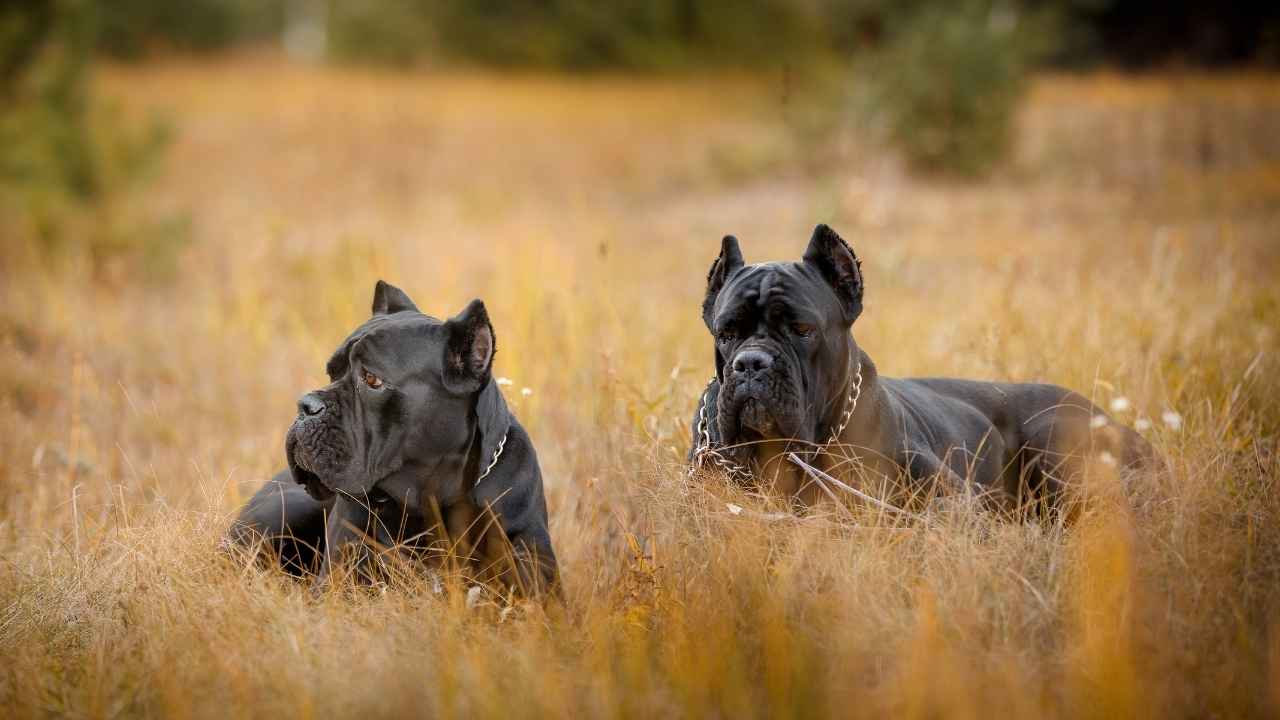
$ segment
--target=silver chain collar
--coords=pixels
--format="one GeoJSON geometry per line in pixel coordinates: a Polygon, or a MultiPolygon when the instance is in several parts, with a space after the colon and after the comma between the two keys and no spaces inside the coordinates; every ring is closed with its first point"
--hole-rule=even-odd
{"type": "MultiPolygon", "coordinates": [[[[711,447],[711,438],[707,428],[706,401],[711,387],[717,380],[713,377],[708,383],[700,402],[698,430],[700,441],[697,449],[694,453],[687,475],[691,478],[704,466],[708,459],[732,478],[748,477],[750,473],[746,468],[730,460],[717,450],[711,447]]],[[[832,428],[829,439],[818,451],[825,452],[829,447],[837,442],[849,423],[859,401],[863,379],[860,357],[854,373],[854,381],[845,398],[844,407],[839,424],[832,428]]]]}
{"type": "Polygon", "coordinates": [[[725,457],[722,453],[711,447],[711,440],[707,425],[706,408],[707,404],[706,399],[715,378],[711,378],[700,402],[698,431],[701,439],[698,447],[693,456],[687,475],[692,478],[696,472],[704,467],[706,461],[709,460],[732,479],[736,479],[749,476],[749,471],[725,457]]]}
{"type": "Polygon", "coordinates": [[[861,360],[859,360],[855,369],[853,385],[846,396],[845,401],[845,407],[839,425],[833,428],[829,438],[823,449],[837,442],[851,420],[852,415],[860,398],[861,386],[863,381],[861,360]]]}
{"type": "Polygon", "coordinates": [[[496,465],[505,448],[505,444],[508,438],[510,430],[508,429],[495,450],[491,460],[487,466],[476,479],[475,484],[477,485],[489,475],[496,465]]]}

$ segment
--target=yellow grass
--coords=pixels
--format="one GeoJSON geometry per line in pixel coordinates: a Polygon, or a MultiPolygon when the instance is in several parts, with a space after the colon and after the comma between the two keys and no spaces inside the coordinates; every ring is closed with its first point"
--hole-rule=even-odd
{"type": "Polygon", "coordinates": [[[1260,715],[1280,710],[1280,407],[1280,80],[1268,76],[1040,78],[1022,115],[1017,162],[983,185],[920,180],[853,134],[818,146],[796,140],[776,86],[747,78],[650,79],[372,73],[290,67],[268,58],[110,70],[100,81],[132,116],[160,108],[180,131],[162,173],[137,205],[142,214],[190,213],[192,238],[172,283],[132,282],[129,265],[91,278],[85,262],[33,261],[25,231],[9,229],[0,285],[0,701],[8,716],[712,716],[975,717],[1260,715]],[[690,416],[713,359],[698,310],[706,270],[724,233],[737,233],[749,260],[795,258],[819,220],[839,228],[864,260],[868,305],[854,333],[884,374],[1055,381],[1104,403],[1125,396],[1171,471],[1123,495],[1099,472],[1100,501],[1072,528],[1003,522],[974,511],[906,523],[868,511],[771,523],[725,505],[764,510],[768,503],[719,486],[688,485],[681,474],[690,416]],[[366,313],[377,277],[402,285],[428,313],[453,314],[475,295],[485,298],[498,335],[497,373],[515,381],[507,396],[538,446],[568,599],[565,611],[487,602],[471,610],[456,578],[438,596],[421,577],[313,598],[302,584],[222,557],[216,544],[232,512],[283,459],[283,436],[300,393],[321,383],[326,355],[366,313]],[[1184,419],[1177,432],[1160,420],[1167,409],[1184,419]]]}

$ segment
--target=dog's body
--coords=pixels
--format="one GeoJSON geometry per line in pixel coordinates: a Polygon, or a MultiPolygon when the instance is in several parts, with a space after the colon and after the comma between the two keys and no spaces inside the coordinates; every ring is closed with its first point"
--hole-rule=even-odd
{"type": "Polygon", "coordinates": [[[491,373],[495,338],[482,302],[474,301],[463,313],[445,323],[422,314],[401,291],[380,281],[375,291],[374,314],[343,343],[327,364],[332,383],[299,399],[299,413],[285,440],[288,469],[268,481],[245,506],[229,532],[229,538],[244,545],[266,544],[288,570],[300,573],[315,569],[326,578],[339,555],[355,554],[358,569],[367,572],[380,549],[408,547],[461,559],[523,591],[535,593],[557,586],[558,570],[550,539],[540,471],[531,439],[510,412],[491,373]]]}
{"type": "Polygon", "coordinates": [[[722,466],[749,475],[783,495],[810,505],[820,490],[788,457],[793,452],[830,474],[869,472],[887,480],[907,479],[906,491],[915,494],[935,483],[942,494],[974,489],[991,504],[1012,509],[1040,499],[1055,503],[1081,472],[1088,447],[1122,467],[1134,466],[1150,454],[1144,440],[1130,429],[1112,423],[1101,410],[1077,393],[1053,385],[979,382],[944,378],[898,379],[880,377],[873,362],[856,344],[850,331],[862,308],[863,283],[860,264],[847,244],[825,225],[819,225],[801,262],[746,265],[734,237],[727,237],[709,275],[703,317],[716,342],[716,377],[701,398],[695,417],[691,462],[714,457],[722,466]]]}

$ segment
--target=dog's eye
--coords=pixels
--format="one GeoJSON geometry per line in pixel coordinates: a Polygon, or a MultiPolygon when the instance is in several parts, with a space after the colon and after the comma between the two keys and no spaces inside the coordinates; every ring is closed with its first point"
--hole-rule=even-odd
{"type": "Polygon", "coordinates": [[[736,337],[736,327],[732,324],[726,324],[717,334],[717,339],[722,342],[732,342],[736,337]]]}
{"type": "Polygon", "coordinates": [[[383,380],[377,376],[366,370],[362,374],[362,379],[367,386],[373,389],[379,389],[383,387],[383,380]]]}
{"type": "Polygon", "coordinates": [[[813,325],[804,323],[793,323],[790,328],[794,334],[800,337],[807,338],[813,335],[815,328],[813,325]]]}

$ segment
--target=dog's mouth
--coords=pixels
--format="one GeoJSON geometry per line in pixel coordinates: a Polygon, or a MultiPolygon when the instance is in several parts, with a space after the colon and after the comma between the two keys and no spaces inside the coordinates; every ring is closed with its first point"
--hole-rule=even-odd
{"type": "Polygon", "coordinates": [[[754,384],[738,383],[722,390],[720,414],[721,426],[725,441],[730,444],[758,443],[764,441],[791,439],[804,439],[805,417],[789,392],[783,392],[777,384],[764,387],[754,384]]]}
{"type": "Polygon", "coordinates": [[[294,481],[305,488],[309,495],[318,500],[326,500],[334,495],[334,491],[321,481],[320,477],[315,473],[290,461],[289,468],[294,481]]]}
{"type": "Polygon", "coordinates": [[[738,413],[738,436],[742,441],[759,440],[776,437],[779,435],[777,422],[767,406],[757,398],[749,398],[741,404],[738,413]]]}
{"type": "Polygon", "coordinates": [[[290,430],[286,437],[286,455],[287,465],[293,478],[298,484],[303,486],[311,496],[319,500],[324,500],[332,497],[334,493],[330,486],[321,479],[321,472],[313,454],[300,442],[296,424],[290,430]]]}

